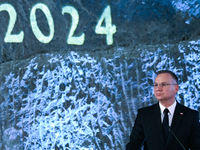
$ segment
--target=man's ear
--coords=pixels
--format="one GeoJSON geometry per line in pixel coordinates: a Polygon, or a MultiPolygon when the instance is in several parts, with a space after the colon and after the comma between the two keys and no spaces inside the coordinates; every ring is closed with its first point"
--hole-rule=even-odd
{"type": "Polygon", "coordinates": [[[177,85],[179,84],[175,85],[175,93],[177,93],[179,89],[179,85],[177,85]]]}

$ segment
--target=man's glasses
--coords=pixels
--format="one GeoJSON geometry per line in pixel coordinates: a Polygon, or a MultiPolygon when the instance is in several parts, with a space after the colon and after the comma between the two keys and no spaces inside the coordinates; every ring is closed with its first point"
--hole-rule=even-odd
{"type": "Polygon", "coordinates": [[[161,84],[154,83],[153,85],[154,87],[158,87],[159,85],[163,88],[168,86],[169,85],[178,85],[176,84],[163,83],[159,83],[161,84]]]}

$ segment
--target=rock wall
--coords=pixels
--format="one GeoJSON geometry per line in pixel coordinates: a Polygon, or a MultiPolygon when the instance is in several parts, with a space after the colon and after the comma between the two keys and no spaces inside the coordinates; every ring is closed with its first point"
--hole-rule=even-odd
{"type": "Polygon", "coordinates": [[[111,1],[107,0],[85,1],[78,0],[74,1],[66,1],[62,0],[54,1],[12,1],[8,0],[0,5],[0,51],[0,86],[0,149],[86,149],[90,150],[95,149],[114,149],[118,150],[125,149],[137,113],[137,109],[157,102],[153,95],[153,89],[152,84],[158,70],[163,69],[169,69],[178,74],[180,89],[176,99],[181,103],[200,112],[199,92],[200,84],[199,54],[200,48],[199,31],[199,12],[200,6],[198,1],[171,0],[161,1],[156,0],[132,1],[125,0],[111,1]]]}

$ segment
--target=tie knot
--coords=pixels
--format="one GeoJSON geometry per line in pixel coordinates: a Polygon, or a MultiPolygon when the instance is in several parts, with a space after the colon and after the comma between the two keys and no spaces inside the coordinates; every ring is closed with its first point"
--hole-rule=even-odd
{"type": "Polygon", "coordinates": [[[164,114],[168,114],[169,112],[170,111],[166,108],[165,107],[164,114]]]}

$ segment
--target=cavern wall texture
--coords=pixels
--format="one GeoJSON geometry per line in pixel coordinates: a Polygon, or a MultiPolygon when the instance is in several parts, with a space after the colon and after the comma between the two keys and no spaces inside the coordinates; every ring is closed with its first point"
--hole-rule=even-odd
{"type": "Polygon", "coordinates": [[[180,91],[177,95],[177,101],[193,109],[200,111],[200,15],[200,1],[194,0],[99,0],[0,0],[0,150],[6,150],[56,149],[85,150],[124,150],[134,123],[138,108],[148,106],[158,101],[154,98],[152,85],[157,71],[163,69],[168,69],[175,72],[179,78],[180,91]]]}

